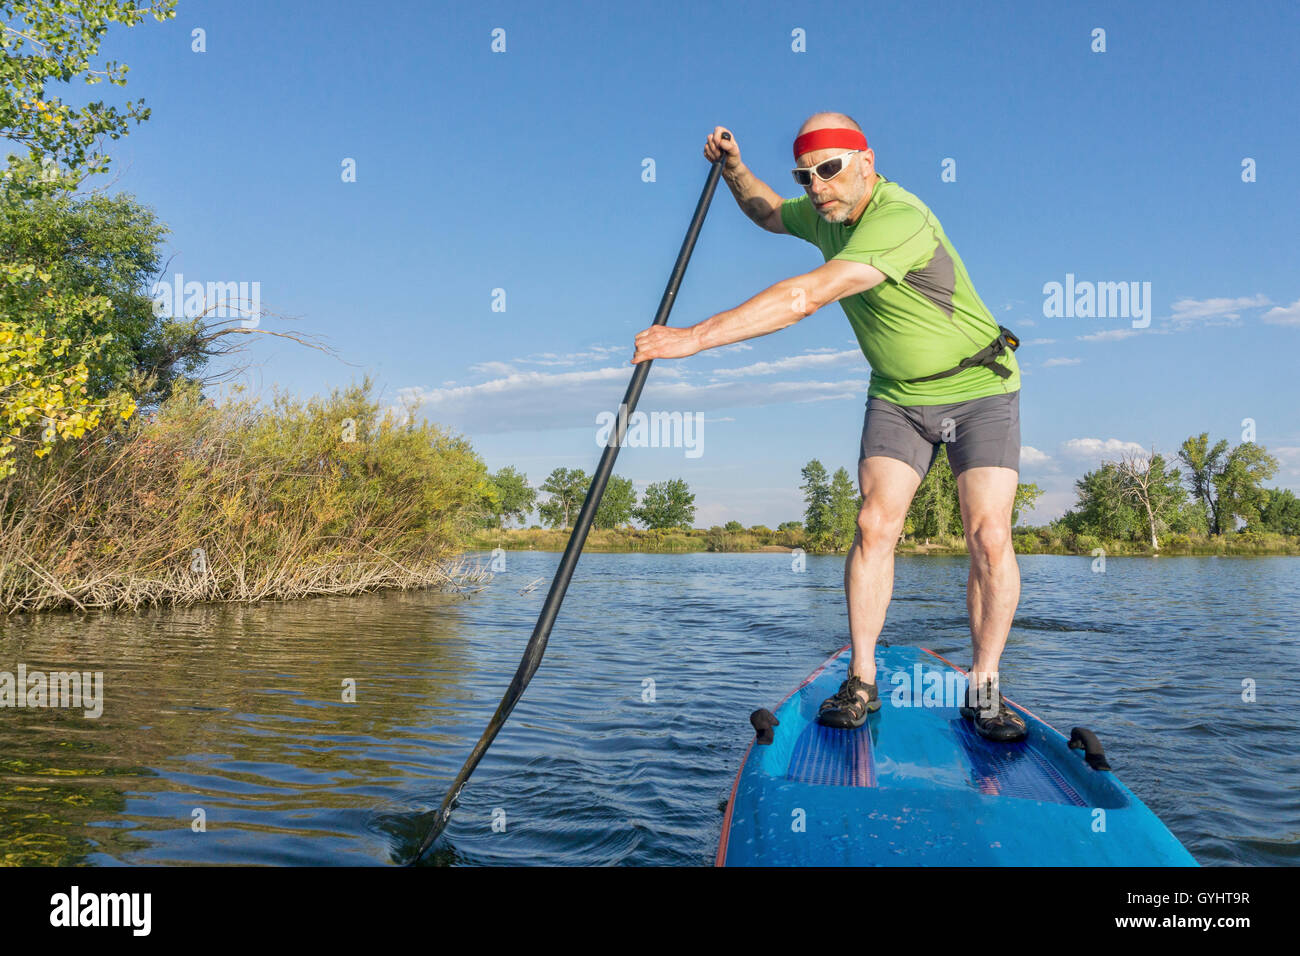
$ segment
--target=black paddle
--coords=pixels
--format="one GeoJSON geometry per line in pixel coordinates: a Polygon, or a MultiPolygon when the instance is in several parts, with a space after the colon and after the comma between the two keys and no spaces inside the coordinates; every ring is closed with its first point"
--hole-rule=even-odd
{"type": "MultiPolygon", "coordinates": [[[[464,786],[511,713],[540,664],[552,628],[626,433],[627,424],[637,404],[652,362],[648,360],[637,365],[616,418],[616,427],[604,451],[536,624],[517,671],[498,707],[443,800],[433,824],[410,863],[418,862],[442,833],[464,786]]],[[[726,160],[724,153],[713,163],[654,320],[653,325],[665,325],[726,160]]],[[[722,138],[730,140],[730,133],[722,132],[722,138]]]]}

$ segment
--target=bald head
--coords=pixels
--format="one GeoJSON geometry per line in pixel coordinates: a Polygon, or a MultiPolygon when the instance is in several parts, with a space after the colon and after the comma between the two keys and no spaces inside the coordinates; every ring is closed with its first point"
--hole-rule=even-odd
{"type": "Polygon", "coordinates": [[[800,128],[798,136],[814,130],[828,128],[847,128],[859,132],[863,132],[859,124],[846,114],[835,112],[818,112],[809,117],[800,128]]]}
{"type": "MultiPolygon", "coordinates": [[[[821,180],[817,174],[811,175],[805,187],[817,213],[824,220],[831,223],[856,222],[869,202],[877,177],[874,167],[874,152],[870,147],[856,150],[846,156],[844,144],[813,149],[807,149],[796,157],[796,163],[803,168],[815,167],[837,156],[845,156],[843,167],[828,180],[821,180]]],[[[815,131],[825,129],[849,129],[865,137],[864,132],[856,121],[846,114],[838,112],[818,112],[808,117],[800,128],[796,138],[815,131]]]]}

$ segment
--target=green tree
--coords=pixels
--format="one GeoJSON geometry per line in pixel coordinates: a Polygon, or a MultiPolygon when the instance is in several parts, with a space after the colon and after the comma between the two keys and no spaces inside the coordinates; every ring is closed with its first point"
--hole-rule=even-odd
{"type": "Polygon", "coordinates": [[[1012,518],[1013,527],[1019,520],[1021,511],[1025,509],[1032,509],[1044,492],[1034,483],[1018,483],[1013,505],[1012,518]]]}
{"type": "Polygon", "coordinates": [[[813,459],[800,471],[804,481],[801,486],[806,504],[804,527],[808,535],[814,539],[829,533],[831,526],[830,503],[831,497],[830,486],[826,470],[819,460],[813,459]]]}
{"type": "Polygon", "coordinates": [[[1245,442],[1230,450],[1222,469],[1213,479],[1217,502],[1217,513],[1220,521],[1236,530],[1235,519],[1240,518],[1246,523],[1259,522],[1261,518],[1260,508],[1267,502],[1268,493],[1262,486],[1262,482],[1272,477],[1277,470],[1278,462],[1264,447],[1253,442],[1245,442]]]}
{"type": "MultiPolygon", "coordinates": [[[[47,243],[40,235],[18,229],[16,235],[29,241],[1,243],[0,266],[0,478],[11,473],[18,448],[29,448],[34,456],[43,457],[60,441],[75,438],[115,417],[127,418],[136,411],[133,397],[104,372],[139,342],[122,343],[113,318],[122,314],[99,282],[70,283],[67,256],[34,256],[31,246],[58,246],[58,235],[47,243]]],[[[107,79],[114,85],[125,85],[126,66],[110,62],[101,70],[91,66],[109,24],[136,25],[149,11],[160,21],[174,16],[174,0],[143,4],[113,0],[41,0],[37,2],[0,2],[0,137],[27,154],[10,153],[0,186],[0,206],[8,223],[38,221],[23,205],[75,189],[86,177],[107,168],[107,156],[98,150],[103,138],[124,136],[130,121],[148,118],[140,102],[127,104],[125,113],[98,101],[76,109],[49,92],[80,77],[90,85],[107,79]]],[[[137,240],[130,248],[148,257],[153,245],[137,240]]],[[[127,262],[131,256],[114,249],[113,262],[127,262]]]]}
{"type": "Polygon", "coordinates": [[[1292,535],[1300,534],[1300,500],[1290,489],[1266,489],[1266,497],[1259,511],[1259,518],[1249,526],[1253,529],[1257,529],[1292,535]]]}
{"type": "Polygon", "coordinates": [[[1153,450],[1150,455],[1128,455],[1114,465],[1120,476],[1120,493],[1123,500],[1134,506],[1137,526],[1143,529],[1153,549],[1159,550],[1158,533],[1170,530],[1187,503],[1187,493],[1181,482],[1181,476],[1177,468],[1171,464],[1167,466],[1164,458],[1153,450]]]}
{"type": "Polygon", "coordinates": [[[1204,536],[1209,534],[1209,524],[1208,513],[1204,502],[1189,496],[1186,500],[1181,510],[1170,520],[1169,531],[1175,534],[1194,534],[1204,536]]]}
{"type": "Polygon", "coordinates": [[[941,445],[932,465],[915,492],[907,516],[911,523],[914,534],[927,540],[942,536],[961,536],[963,532],[956,480],[948,460],[946,443],[941,445]]]}
{"type": "Polygon", "coordinates": [[[690,526],[694,519],[694,494],[690,493],[687,483],[681,479],[674,479],[650,484],[643,496],[641,506],[634,510],[633,516],[645,524],[647,528],[658,529],[690,526]]]}
{"type": "Polygon", "coordinates": [[[541,491],[548,494],[549,498],[538,507],[539,515],[544,523],[550,528],[570,528],[580,509],[590,485],[590,480],[583,470],[577,469],[556,468],[541,486],[541,491]]]}
{"type": "MultiPolygon", "coordinates": [[[[167,231],[151,210],[124,194],[115,196],[93,195],[83,197],[59,196],[0,206],[0,254],[4,261],[33,263],[50,277],[49,286],[70,301],[89,303],[107,299],[107,308],[74,311],[57,332],[79,343],[106,333],[111,337],[89,364],[89,390],[99,396],[129,383],[139,383],[134,396],[141,405],[152,406],[168,394],[176,376],[193,377],[206,361],[202,318],[178,319],[156,315],[147,288],[160,267],[160,245],[167,231]]],[[[26,302],[27,315],[34,315],[36,303],[26,302]]],[[[39,296],[47,290],[37,287],[26,290],[39,296]]]]}
{"type": "Polygon", "coordinates": [[[1202,432],[1199,436],[1186,438],[1177,456],[1189,470],[1189,477],[1194,497],[1203,503],[1207,517],[1210,533],[1217,535],[1222,533],[1221,517],[1217,501],[1216,478],[1222,472],[1229,444],[1225,438],[1210,448],[1208,432],[1202,432]]]}
{"type": "Polygon", "coordinates": [[[110,158],[100,150],[105,138],[117,139],[128,133],[130,121],[141,122],[150,116],[142,101],[126,102],[124,110],[97,100],[77,108],[50,91],[79,79],[90,86],[106,80],[113,86],[126,86],[127,65],[110,61],[96,69],[100,44],[110,25],[135,26],[149,13],[160,22],[175,17],[175,0],[3,0],[0,8],[0,138],[27,151],[25,156],[11,152],[2,187],[6,202],[75,189],[86,177],[107,170],[110,158]]]}
{"type": "Polygon", "coordinates": [[[636,494],[632,480],[612,474],[597,509],[593,524],[598,528],[610,529],[621,527],[630,523],[636,504],[636,494]]]}
{"type": "Polygon", "coordinates": [[[839,467],[832,477],[830,485],[829,514],[831,538],[836,551],[847,551],[853,544],[857,529],[857,521],[863,500],[845,468],[839,467]]]}
{"type": "MultiPolygon", "coordinates": [[[[96,298],[79,305],[53,293],[50,297],[26,304],[22,323],[0,319],[0,479],[9,476],[16,467],[18,449],[29,448],[36,459],[48,455],[58,441],[77,438],[116,416],[127,419],[135,412],[135,403],[124,389],[103,396],[92,394],[88,386],[90,368],[112,337],[107,333],[89,339],[75,340],[59,333],[63,325],[86,313],[101,314],[109,308],[105,300],[96,298]]],[[[4,262],[0,266],[0,316],[15,313],[11,303],[29,298],[33,282],[48,282],[49,275],[37,272],[34,265],[18,266],[4,262]]]]}
{"type": "Polygon", "coordinates": [[[779,524],[777,530],[779,532],[798,532],[803,530],[803,521],[787,521],[779,524]]]}
{"type": "Polygon", "coordinates": [[[484,526],[499,529],[511,521],[523,522],[534,507],[538,491],[528,485],[526,477],[512,466],[506,466],[494,474],[488,476],[487,482],[489,489],[487,510],[483,520],[484,526]]]}
{"type": "Polygon", "coordinates": [[[1061,523],[1070,532],[1076,535],[1089,535],[1104,539],[1121,540],[1137,540],[1141,534],[1141,526],[1136,509],[1124,496],[1125,482],[1116,464],[1105,461],[1099,469],[1088,472],[1075,482],[1077,496],[1076,507],[1062,516],[1061,523]]]}
{"type": "Polygon", "coordinates": [[[733,520],[728,522],[723,526],[723,530],[729,533],[740,533],[745,530],[743,524],[738,521],[733,520]]]}

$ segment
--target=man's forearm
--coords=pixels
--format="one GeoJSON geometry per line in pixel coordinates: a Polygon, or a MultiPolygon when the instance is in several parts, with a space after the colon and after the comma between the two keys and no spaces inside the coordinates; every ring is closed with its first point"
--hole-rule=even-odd
{"type": "Polygon", "coordinates": [[[742,164],[735,172],[724,172],[724,178],[741,209],[752,221],[761,226],[782,203],[782,198],[742,164]]]}
{"type": "Polygon", "coordinates": [[[798,278],[784,280],[761,292],[736,308],[715,315],[690,328],[700,351],[725,345],[778,331],[796,323],[816,309],[809,306],[812,298],[800,284],[798,278]]]}

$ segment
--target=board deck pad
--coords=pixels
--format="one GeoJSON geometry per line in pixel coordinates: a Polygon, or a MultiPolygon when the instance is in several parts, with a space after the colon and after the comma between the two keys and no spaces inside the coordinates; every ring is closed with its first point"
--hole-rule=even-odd
{"type": "Polygon", "coordinates": [[[954,731],[969,757],[971,768],[971,783],[981,793],[1011,798],[1043,801],[1079,807],[1088,805],[1077,791],[1038,749],[1029,743],[997,744],[980,737],[969,722],[963,719],[954,722],[954,731]]]}
{"type": "Polygon", "coordinates": [[[810,785],[868,787],[875,786],[875,774],[869,725],[850,730],[831,728],[815,722],[806,727],[796,743],[787,774],[788,779],[810,785]]]}
{"type": "Polygon", "coordinates": [[[847,676],[849,648],[840,650],[778,706],[772,744],[751,743],[728,802],[717,857],[718,865],[953,865],[1194,866],[1198,864],[1159,819],[1110,772],[1093,770],[1060,732],[1017,704],[1029,734],[1021,743],[1001,744],[983,739],[959,712],[960,695],[953,693],[954,666],[920,647],[892,646],[877,649],[877,679],[882,705],[860,729],[825,728],[816,719],[820,705],[847,676]]]}

